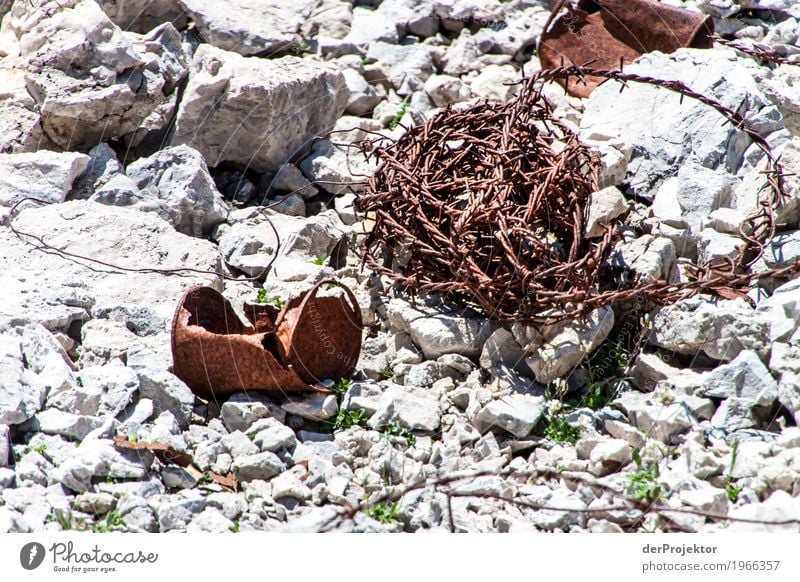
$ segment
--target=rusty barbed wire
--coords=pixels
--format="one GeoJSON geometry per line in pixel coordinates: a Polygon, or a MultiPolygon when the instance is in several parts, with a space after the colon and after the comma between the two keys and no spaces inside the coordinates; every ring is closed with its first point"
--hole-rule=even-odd
{"type": "MultiPolygon", "coordinates": [[[[800,526],[800,519],[792,518],[774,520],[740,517],[684,506],[676,507],[668,505],[663,499],[644,500],[627,494],[625,488],[614,487],[586,473],[543,468],[524,470],[507,468],[499,470],[464,470],[435,475],[424,480],[402,485],[388,487],[367,499],[352,505],[336,508],[333,514],[318,525],[317,532],[332,531],[357,515],[381,504],[398,503],[408,494],[423,489],[429,489],[446,497],[449,505],[452,497],[459,497],[494,500],[502,503],[539,511],[550,511],[602,517],[611,512],[628,512],[632,515],[625,525],[633,526],[649,515],[656,515],[672,522],[668,514],[681,515],[691,515],[702,517],[712,523],[739,523],[772,526],[800,526]],[[459,491],[457,487],[473,483],[477,478],[492,476],[524,482],[535,479],[543,479],[549,481],[573,481],[605,493],[608,497],[608,504],[597,507],[575,508],[534,501],[522,495],[510,497],[487,491],[459,491]]],[[[625,475],[621,470],[612,474],[625,475]]],[[[452,511],[450,514],[452,528],[452,511]]]]}
{"type": "Polygon", "coordinates": [[[445,293],[458,296],[498,319],[534,318],[541,309],[589,298],[601,265],[607,258],[620,234],[611,228],[597,241],[583,236],[588,198],[598,187],[599,158],[567,126],[553,115],[552,106],[533,88],[508,103],[481,103],[463,111],[447,108],[422,125],[411,127],[396,141],[384,147],[382,138],[362,142],[362,152],[381,164],[368,183],[367,192],[356,199],[356,210],[376,216],[374,225],[366,240],[364,258],[371,268],[400,282],[407,290],[445,293]],[[397,258],[406,253],[411,258],[400,272],[384,265],[379,251],[384,248],[397,258]]]}
{"type": "Polygon", "coordinates": [[[800,61],[794,60],[782,54],[770,46],[754,42],[749,44],[738,41],[729,40],[716,35],[713,38],[715,43],[731,48],[765,62],[773,63],[777,64],[800,65],[800,61]]]}
{"type": "Polygon", "coordinates": [[[266,277],[279,255],[281,244],[280,236],[272,221],[265,211],[281,203],[281,200],[267,206],[258,207],[257,214],[263,217],[270,227],[276,239],[276,249],[268,264],[256,276],[232,276],[223,272],[222,266],[217,270],[209,270],[187,267],[165,268],[152,267],[132,268],[76,253],[70,252],[51,244],[42,236],[21,230],[14,226],[13,220],[23,209],[19,209],[23,204],[30,202],[40,205],[49,206],[51,202],[33,197],[22,197],[9,209],[6,221],[6,226],[15,237],[25,244],[30,244],[42,252],[55,254],[63,258],[84,266],[88,263],[122,272],[185,276],[194,275],[212,275],[223,280],[239,282],[252,282],[259,281],[266,277]]]}
{"type": "Polygon", "coordinates": [[[741,114],[678,81],[574,64],[541,71],[520,82],[518,97],[507,103],[484,102],[459,111],[449,107],[393,142],[384,136],[360,143],[362,153],[381,162],[368,184],[367,192],[356,199],[356,209],[375,219],[374,225],[362,248],[363,261],[374,270],[391,278],[413,295],[418,292],[439,293],[455,297],[497,319],[543,325],[578,317],[600,307],[640,297],[660,306],[707,291],[726,298],[745,297],[746,286],[754,280],[800,272],[800,261],[760,273],[745,272],[760,258],[776,231],[775,212],[784,202],[783,168],[765,138],[752,128],[741,114]],[[686,266],[687,281],[672,283],[663,280],[647,283],[637,280],[627,288],[601,289],[602,270],[618,237],[618,224],[611,224],[600,241],[586,238],[583,231],[589,196],[597,187],[598,159],[579,139],[575,133],[553,116],[551,105],[541,96],[542,83],[555,80],[582,82],[591,75],[621,82],[621,92],[631,81],[664,88],[713,108],[764,152],[767,196],[759,196],[759,208],[742,223],[739,235],[745,243],[734,258],[686,266]],[[384,253],[395,261],[388,265],[384,253]]]}

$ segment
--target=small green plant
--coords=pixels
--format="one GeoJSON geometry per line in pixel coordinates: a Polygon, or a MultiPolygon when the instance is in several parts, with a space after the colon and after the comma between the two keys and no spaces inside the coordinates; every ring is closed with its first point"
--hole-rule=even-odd
{"type": "Polygon", "coordinates": [[[239,520],[234,520],[233,525],[229,528],[232,533],[239,533],[240,529],[240,527],[239,520]]]}
{"type": "Polygon", "coordinates": [[[633,495],[636,500],[641,501],[653,502],[667,497],[669,492],[668,486],[659,480],[660,475],[658,463],[652,462],[645,465],[643,463],[638,449],[633,449],[632,454],[633,459],[638,469],[626,476],[627,482],[627,489],[633,495]]]}
{"type": "Polygon", "coordinates": [[[291,51],[294,56],[298,57],[302,57],[302,56],[311,52],[311,48],[309,44],[303,40],[298,43],[293,45],[291,51]]]}
{"type": "Polygon", "coordinates": [[[345,378],[341,378],[335,382],[332,389],[336,396],[340,399],[345,395],[352,385],[352,381],[345,378]]]}
{"type": "Polygon", "coordinates": [[[46,443],[40,443],[40,444],[34,447],[33,450],[42,455],[46,452],[46,447],[47,449],[46,443]]]}
{"type": "Polygon", "coordinates": [[[725,478],[725,490],[730,502],[732,503],[736,503],[743,488],[744,487],[733,485],[733,470],[738,452],[739,440],[735,439],[732,446],[731,457],[731,461],[729,466],[728,473],[725,478]]]}
{"type": "Polygon", "coordinates": [[[327,254],[322,254],[311,260],[312,263],[316,265],[321,266],[323,265],[328,256],[327,254]]]}
{"type": "Polygon", "coordinates": [[[398,507],[397,502],[390,503],[386,501],[381,501],[370,506],[366,511],[367,515],[383,524],[391,524],[397,521],[398,507]]]}
{"type": "Polygon", "coordinates": [[[208,472],[204,472],[197,480],[196,485],[200,487],[209,485],[213,483],[213,479],[208,472]]]}
{"type": "Polygon", "coordinates": [[[270,304],[274,306],[279,309],[283,308],[284,303],[280,298],[276,297],[268,297],[266,289],[261,288],[258,292],[256,302],[262,304],[270,304]]]}
{"type": "Polygon", "coordinates": [[[403,101],[400,106],[398,110],[390,122],[388,128],[393,131],[399,124],[403,117],[406,113],[409,107],[409,101],[403,101]]]}
{"type": "Polygon", "coordinates": [[[381,379],[386,380],[391,379],[395,374],[394,370],[390,367],[387,366],[381,370],[380,370],[378,374],[381,379]]]}
{"type": "Polygon", "coordinates": [[[51,513],[46,517],[45,522],[50,522],[54,521],[58,523],[63,531],[76,530],[85,530],[86,528],[83,520],[76,520],[71,510],[72,509],[61,510],[63,509],[53,509],[51,513]]]}
{"type": "Polygon", "coordinates": [[[335,431],[355,426],[366,426],[366,412],[364,409],[346,410],[340,409],[337,414],[332,424],[332,430],[335,431]]]}
{"type": "Polygon", "coordinates": [[[580,428],[569,424],[562,414],[556,414],[548,417],[548,422],[543,433],[545,437],[555,442],[566,444],[574,445],[580,437],[580,428]]]}
{"type": "Polygon", "coordinates": [[[117,528],[125,527],[126,525],[125,521],[120,517],[118,512],[115,510],[106,514],[105,518],[95,523],[91,527],[91,531],[95,533],[107,533],[117,528]]]}
{"type": "Polygon", "coordinates": [[[390,422],[383,429],[384,434],[391,436],[396,436],[405,439],[409,447],[413,447],[416,443],[416,436],[411,431],[392,422],[390,422]]]}

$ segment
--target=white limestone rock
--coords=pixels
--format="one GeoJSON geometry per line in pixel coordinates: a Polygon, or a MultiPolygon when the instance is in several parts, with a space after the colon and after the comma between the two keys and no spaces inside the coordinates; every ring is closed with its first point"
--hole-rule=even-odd
{"type": "Polygon", "coordinates": [[[150,200],[159,205],[160,214],[166,214],[165,218],[171,222],[178,232],[194,236],[202,236],[227,218],[228,209],[209,172],[205,162],[199,152],[185,145],[166,148],[147,158],[140,159],[128,166],[127,175],[143,193],[145,206],[150,200]]]}
{"type": "Polygon", "coordinates": [[[88,155],[72,152],[59,153],[47,151],[13,154],[0,154],[0,206],[12,206],[25,197],[31,197],[48,204],[64,202],[76,178],[86,170],[90,160],[88,155]]]}
{"type": "MultiPolygon", "coordinates": [[[[650,85],[633,83],[620,94],[618,83],[606,82],[591,94],[581,121],[581,134],[599,133],[618,137],[632,149],[627,180],[636,195],[650,201],[661,182],[686,163],[693,162],[705,168],[734,175],[741,164],[749,139],[730,124],[725,124],[717,111],[698,102],[650,85]]],[[[626,69],[630,72],[683,81],[694,90],[713,97],[742,114],[765,136],[781,128],[780,114],[765,95],[759,85],[762,74],[757,64],[750,59],[738,59],[734,50],[723,48],[709,49],[680,49],[671,54],[647,53],[626,69]]]]}
{"type": "Polygon", "coordinates": [[[742,300],[722,300],[715,302],[708,297],[698,296],[658,309],[653,318],[653,331],[648,340],[650,344],[685,354],[696,354],[703,351],[710,357],[718,360],[729,361],[733,359],[744,350],[753,350],[764,359],[769,352],[770,343],[769,339],[770,327],[767,317],[753,309],[742,300]]]}
{"type": "Polygon", "coordinates": [[[14,220],[15,227],[22,231],[46,238],[49,244],[75,254],[128,268],[191,268],[212,273],[206,275],[194,273],[178,277],[166,277],[159,273],[131,273],[98,266],[94,263],[61,257],[56,253],[45,253],[21,241],[6,230],[0,231],[0,241],[5,251],[0,258],[0,269],[4,274],[4,292],[0,298],[0,320],[22,317],[40,323],[50,330],[67,330],[74,321],[89,320],[89,310],[146,307],[165,321],[171,321],[177,302],[185,289],[201,284],[219,286],[219,278],[214,274],[219,263],[219,253],[210,242],[178,234],[168,223],[151,214],[84,201],[74,201],[61,204],[23,210],[14,220]],[[48,285],[31,285],[31,281],[48,280],[48,285]]]}
{"type": "Polygon", "coordinates": [[[332,65],[288,57],[273,60],[245,57],[204,44],[195,51],[188,82],[178,115],[172,144],[186,144],[198,150],[210,166],[216,166],[223,162],[231,162],[243,168],[260,172],[275,171],[312,138],[330,130],[347,105],[349,94],[343,76],[332,65]]]}
{"type": "Polygon", "coordinates": [[[526,356],[526,362],[538,382],[545,384],[564,377],[607,338],[614,324],[614,313],[609,307],[602,307],[593,311],[585,317],[574,321],[567,320],[550,325],[539,327],[514,324],[512,331],[517,342],[522,346],[526,356]]]}

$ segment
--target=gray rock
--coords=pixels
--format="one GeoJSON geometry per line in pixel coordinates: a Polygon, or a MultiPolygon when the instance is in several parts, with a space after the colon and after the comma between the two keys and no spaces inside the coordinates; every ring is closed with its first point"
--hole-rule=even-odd
{"type": "Polygon", "coordinates": [[[84,390],[97,391],[100,395],[97,412],[98,416],[111,416],[115,417],[123,411],[133,400],[138,391],[139,383],[138,377],[134,371],[128,368],[119,360],[115,359],[105,366],[88,366],[81,369],[78,375],[84,390]]]}
{"type": "Polygon", "coordinates": [[[88,166],[90,159],[88,155],[72,152],[59,153],[47,151],[39,151],[34,153],[0,154],[0,206],[12,206],[25,197],[31,197],[46,203],[62,203],[70,191],[75,180],[88,166]]]}
{"type": "Polygon", "coordinates": [[[258,447],[243,433],[239,431],[235,431],[223,436],[220,442],[226,452],[230,453],[234,458],[246,455],[252,455],[258,453],[258,447]]]}
{"type": "Polygon", "coordinates": [[[77,448],[74,455],[67,459],[51,473],[55,481],[76,492],[84,492],[91,489],[92,479],[96,477],[107,477],[121,479],[144,479],[153,460],[152,454],[140,451],[134,454],[117,450],[110,440],[94,439],[96,440],[84,440],[77,448]]]}
{"type": "Polygon", "coordinates": [[[350,96],[346,108],[348,114],[359,116],[369,113],[382,100],[382,96],[370,85],[358,71],[349,68],[342,71],[350,96]]]}
{"type": "MultiPolygon", "coordinates": [[[[52,330],[67,330],[72,323],[90,319],[89,310],[115,309],[122,305],[130,307],[145,306],[166,320],[171,320],[177,302],[185,289],[200,284],[218,285],[219,278],[215,275],[186,274],[180,277],[165,277],[159,273],[136,273],[99,269],[95,265],[62,258],[55,254],[45,254],[18,239],[5,229],[0,234],[0,242],[5,250],[0,260],[0,268],[4,273],[4,294],[0,302],[0,319],[26,317],[52,330]],[[48,280],[48,285],[31,286],[29,281],[48,280]]],[[[212,243],[179,234],[167,223],[156,216],[131,209],[111,207],[85,201],[74,201],[61,204],[23,210],[13,222],[18,230],[47,238],[48,243],[85,257],[101,257],[106,262],[135,269],[188,268],[214,272],[219,262],[219,254],[212,243]]],[[[168,344],[158,343],[161,350],[168,352],[168,344]]]]}
{"type": "Polygon", "coordinates": [[[369,426],[377,430],[393,423],[409,430],[434,431],[438,429],[440,425],[442,412],[438,398],[423,390],[412,390],[398,386],[390,386],[382,395],[378,403],[376,411],[369,420],[369,426]]]}
{"type": "Polygon", "coordinates": [[[346,410],[353,410],[364,409],[367,414],[371,416],[377,411],[383,390],[381,386],[374,382],[369,381],[367,382],[353,382],[348,390],[342,399],[341,405],[341,409],[346,410]]]}
{"type": "Polygon", "coordinates": [[[718,264],[722,260],[729,258],[734,259],[745,244],[741,238],[730,234],[720,233],[711,228],[705,228],[700,232],[697,243],[698,251],[698,260],[702,263],[713,261],[718,264]]]}
{"type": "Polygon", "coordinates": [[[252,481],[258,479],[267,480],[282,472],[285,468],[284,464],[273,452],[263,452],[252,455],[242,456],[235,460],[232,467],[235,475],[238,481],[243,482],[252,481]]]}
{"type": "MultiPolygon", "coordinates": [[[[580,496],[571,491],[563,489],[556,489],[546,498],[546,504],[555,507],[562,508],[562,510],[546,510],[537,511],[531,514],[531,518],[534,524],[539,528],[547,530],[552,530],[561,529],[577,522],[579,518],[577,512],[563,511],[564,508],[580,511],[586,509],[587,505],[580,496]]],[[[541,502],[538,498],[537,501],[541,502]]]]}
{"type": "Polygon", "coordinates": [[[397,328],[408,333],[414,342],[422,351],[427,359],[434,359],[446,354],[456,353],[470,357],[478,357],[485,341],[491,334],[494,327],[492,323],[471,310],[459,311],[419,306],[414,307],[405,301],[397,298],[392,298],[388,305],[387,312],[390,323],[397,328]]]}
{"type": "Polygon", "coordinates": [[[319,63],[311,64],[297,58],[287,57],[275,60],[247,58],[202,44],[195,53],[188,85],[179,111],[173,144],[185,143],[197,149],[212,167],[226,160],[257,172],[275,171],[307,141],[331,128],[346,106],[348,95],[343,76],[331,66],[319,63]],[[198,132],[197,119],[205,120],[198,132]]]}
{"type": "Polygon", "coordinates": [[[123,30],[145,34],[159,25],[169,22],[178,29],[182,29],[186,24],[187,18],[178,0],[125,0],[121,2],[117,0],[98,0],[99,5],[110,19],[123,30]]]}
{"type": "Polygon", "coordinates": [[[0,467],[7,467],[12,458],[12,450],[10,438],[10,429],[8,425],[0,424],[0,467]]]}
{"type": "Polygon", "coordinates": [[[198,491],[186,491],[175,495],[165,496],[163,500],[156,506],[156,510],[158,521],[158,528],[160,532],[175,531],[181,531],[186,530],[190,522],[204,511],[207,505],[206,501],[198,491]]]}
{"type": "Polygon", "coordinates": [[[291,396],[289,400],[281,406],[286,413],[297,415],[310,420],[321,421],[327,420],[335,416],[338,411],[338,404],[335,394],[314,394],[306,397],[291,396]]]}
{"type": "Polygon", "coordinates": [[[658,310],[653,318],[653,331],[648,340],[650,344],[685,354],[696,354],[702,351],[710,357],[718,360],[729,361],[733,359],[743,350],[753,350],[761,357],[766,357],[769,351],[769,324],[766,317],[750,308],[743,300],[725,300],[713,302],[707,297],[701,296],[684,300],[658,310]]]}
{"type": "Polygon", "coordinates": [[[116,508],[117,502],[116,498],[112,495],[107,493],[101,493],[85,492],[76,496],[73,507],[77,510],[93,515],[105,515],[116,508]]]}
{"type": "Polygon", "coordinates": [[[786,342],[796,344],[800,343],[800,335],[797,331],[800,320],[800,280],[795,279],[784,284],[774,290],[771,296],[758,303],[757,311],[769,318],[770,328],[770,338],[772,342],[786,342]]]}
{"type": "Polygon", "coordinates": [[[93,430],[101,426],[102,422],[100,418],[93,416],[84,416],[62,411],[51,407],[36,414],[34,421],[37,430],[52,435],[60,435],[73,440],[80,441],[93,430]]]}
{"type": "Polygon", "coordinates": [[[146,499],[138,495],[128,495],[120,500],[117,506],[117,511],[120,517],[125,520],[126,528],[132,532],[157,532],[158,525],[154,511],[148,504],[146,499]]]}
{"type": "Polygon", "coordinates": [[[769,367],[775,374],[778,379],[778,401],[793,414],[796,420],[800,418],[800,347],[778,342],[773,345],[769,363],[769,367]]]}
{"type": "Polygon", "coordinates": [[[741,352],[730,363],[719,366],[706,377],[702,387],[696,392],[700,395],[724,399],[733,398],[738,398],[747,402],[750,406],[771,407],[778,395],[778,385],[768,369],[755,352],[746,350],[741,352]]]}
{"type": "Polygon", "coordinates": [[[766,248],[763,257],[767,265],[771,268],[777,268],[785,266],[800,258],[800,230],[796,230],[777,234],[766,248]]]}
{"type": "Polygon", "coordinates": [[[648,437],[669,444],[677,436],[691,429],[696,423],[689,407],[686,403],[680,401],[668,403],[660,402],[655,396],[630,392],[624,393],[616,401],[627,415],[631,423],[637,428],[645,432],[648,437]]]}
{"type": "Polygon", "coordinates": [[[217,462],[217,458],[224,453],[225,449],[221,442],[202,442],[196,447],[193,457],[194,464],[202,470],[207,470],[217,462]]]}
{"type": "MultiPolygon", "coordinates": [[[[749,144],[747,138],[730,124],[723,124],[718,112],[694,100],[680,100],[679,96],[663,89],[643,84],[632,84],[620,95],[618,83],[608,82],[594,91],[588,100],[581,124],[581,133],[617,136],[633,149],[628,169],[628,182],[636,195],[650,200],[661,181],[677,172],[682,165],[691,161],[705,168],[734,174],[742,163],[744,152],[749,144]]],[[[736,109],[749,120],[756,122],[775,110],[759,86],[760,72],[758,66],[750,59],[737,59],[734,52],[728,49],[715,48],[714,50],[680,49],[671,54],[646,54],[630,67],[629,72],[684,81],[694,90],[718,99],[725,105],[736,109]]],[[[759,130],[764,136],[781,127],[765,123],[759,130]]]]}
{"type": "Polygon", "coordinates": [[[549,326],[535,327],[516,324],[512,327],[512,333],[527,355],[526,362],[538,382],[546,384],[565,376],[606,339],[614,324],[614,313],[609,307],[603,307],[595,310],[583,319],[574,321],[566,320],[549,326]]]}
{"type": "Polygon", "coordinates": [[[399,96],[408,96],[412,109],[419,98],[424,97],[424,93],[416,97],[412,94],[422,90],[426,80],[437,71],[435,63],[437,52],[434,48],[426,44],[410,42],[403,44],[395,44],[378,41],[371,44],[368,48],[366,58],[373,63],[365,67],[365,76],[369,82],[390,83],[399,96]]]}
{"type": "Polygon", "coordinates": [[[207,503],[209,507],[213,507],[219,510],[224,516],[230,520],[237,520],[247,509],[247,503],[243,494],[239,493],[219,492],[210,494],[207,498],[207,503]]]}
{"type": "Polygon", "coordinates": [[[291,195],[279,196],[273,199],[269,199],[265,201],[265,205],[269,207],[276,212],[290,216],[306,217],[306,206],[302,196],[298,194],[289,194],[291,195]]]}
{"type": "Polygon", "coordinates": [[[390,43],[398,43],[399,39],[397,27],[394,22],[385,17],[383,11],[360,6],[355,6],[352,12],[352,22],[349,33],[343,40],[356,45],[370,46],[376,42],[382,41],[390,43]]]}
{"type": "Polygon", "coordinates": [[[472,421],[482,434],[494,427],[502,429],[519,438],[524,438],[532,432],[544,413],[546,404],[544,398],[522,394],[511,394],[490,402],[480,409],[472,421]]]}
{"type": "Polygon", "coordinates": [[[375,168],[374,162],[368,162],[362,155],[351,148],[346,150],[335,146],[329,141],[321,139],[315,141],[312,147],[311,154],[300,163],[300,168],[305,176],[317,186],[322,188],[333,194],[342,194],[350,191],[361,192],[366,188],[366,183],[375,168]]]}
{"type": "Polygon", "coordinates": [[[470,89],[473,96],[481,100],[498,101],[505,102],[512,98],[518,89],[518,86],[513,84],[520,80],[520,75],[517,69],[510,65],[488,65],[482,69],[478,75],[470,81],[470,89]]]}
{"type": "Polygon", "coordinates": [[[52,469],[52,465],[42,455],[35,451],[30,451],[22,456],[15,464],[16,479],[21,486],[29,486],[33,483],[44,486],[47,486],[47,473],[52,469]]]}
{"type": "Polygon", "coordinates": [[[138,368],[136,370],[139,380],[139,391],[142,397],[147,398],[153,401],[156,415],[166,411],[172,412],[181,426],[187,426],[191,417],[195,398],[193,393],[182,381],[168,371],[149,368],[138,368]]]}
{"type": "Polygon", "coordinates": [[[43,406],[46,392],[46,388],[38,379],[35,373],[24,368],[22,347],[20,339],[16,336],[0,335],[0,424],[7,425],[13,425],[20,424],[33,417],[43,406]]]}
{"type": "Polygon", "coordinates": [[[608,225],[616,218],[624,214],[628,209],[628,204],[624,197],[618,188],[611,186],[594,193],[590,196],[588,216],[585,228],[586,236],[591,237],[601,236],[605,231],[602,225],[608,225]]]}
{"type": "Polygon", "coordinates": [[[259,422],[259,428],[253,439],[253,443],[262,451],[277,452],[284,449],[291,450],[295,448],[297,441],[294,431],[271,417],[259,422]]]}
{"type": "Polygon", "coordinates": [[[448,105],[464,101],[470,97],[470,93],[469,86],[465,84],[456,76],[444,75],[432,75],[425,81],[424,90],[435,106],[440,107],[445,107],[448,105]]]}
{"type": "Polygon", "coordinates": [[[232,521],[225,516],[220,510],[214,507],[206,507],[201,513],[192,518],[186,528],[187,532],[224,533],[229,532],[234,525],[232,521]]]}
{"type": "Polygon", "coordinates": [[[89,199],[95,191],[101,188],[113,179],[123,174],[124,170],[113,149],[106,144],[100,144],[89,151],[89,160],[85,171],[74,180],[72,188],[67,199],[80,200],[89,199]]]}
{"type": "Polygon", "coordinates": [[[525,353],[523,349],[515,339],[512,333],[507,329],[500,327],[489,336],[484,344],[479,360],[481,367],[489,371],[500,363],[511,368],[524,375],[533,375],[525,360],[525,353]]]}
{"type": "Polygon", "coordinates": [[[754,533],[777,532],[796,532],[796,523],[779,524],[788,520],[800,520],[800,502],[790,494],[784,491],[776,491],[771,493],[769,497],[762,502],[749,503],[734,507],[729,511],[728,516],[732,518],[737,518],[745,521],[734,521],[724,530],[728,533],[754,533]],[[768,522],[776,522],[780,525],[773,525],[768,522]]]}
{"type": "Polygon", "coordinates": [[[691,160],[679,167],[677,175],[677,199],[682,211],[682,215],[691,223],[705,217],[718,208],[729,206],[732,201],[733,188],[738,182],[732,175],[705,167],[695,161],[691,160]]]}
{"type": "Polygon", "coordinates": [[[623,268],[631,271],[640,277],[643,282],[654,282],[660,280],[668,281],[672,278],[676,257],[676,253],[673,242],[669,238],[663,237],[656,237],[646,234],[630,241],[620,241],[615,247],[609,259],[610,266],[617,268],[623,268]]]}
{"type": "Polygon", "coordinates": [[[304,501],[311,498],[311,491],[300,479],[295,471],[286,471],[271,481],[272,489],[272,497],[277,500],[288,498],[300,501],[304,501]]]}
{"type": "Polygon", "coordinates": [[[342,222],[347,225],[352,225],[359,220],[359,216],[354,208],[354,203],[357,197],[355,194],[349,193],[345,193],[345,194],[338,196],[334,199],[334,206],[342,222]]]}
{"type": "MultiPolygon", "coordinates": [[[[53,5],[41,1],[33,6],[16,4],[4,20],[4,30],[11,31],[19,41],[20,57],[16,62],[17,71],[24,71],[32,100],[16,98],[3,113],[20,116],[11,135],[4,136],[1,149],[39,149],[88,150],[102,142],[122,137],[142,127],[159,108],[174,101],[177,86],[186,70],[175,70],[174,63],[180,59],[171,50],[181,51],[179,35],[171,24],[164,24],[169,32],[160,31],[160,37],[171,36],[175,40],[168,49],[166,43],[148,44],[148,38],[127,36],[107,18],[96,2],[71,0],[53,5]]],[[[165,127],[170,119],[161,119],[165,127]]]]}
{"type": "Polygon", "coordinates": [[[231,431],[247,431],[253,423],[271,416],[270,408],[264,403],[257,400],[251,401],[229,401],[224,403],[221,408],[221,417],[227,428],[231,431]]]}
{"type": "Polygon", "coordinates": [[[464,28],[448,48],[443,58],[444,65],[442,70],[445,74],[455,76],[460,76],[480,68],[480,61],[478,60],[479,52],[477,41],[473,36],[468,29],[464,28]]]}
{"type": "Polygon", "coordinates": [[[161,468],[161,477],[165,487],[169,489],[191,489],[197,485],[198,479],[184,468],[175,466],[166,466],[161,468]]]}
{"type": "Polygon", "coordinates": [[[287,163],[280,166],[269,186],[268,191],[273,188],[277,190],[300,194],[305,199],[314,198],[320,191],[314,186],[310,182],[294,164],[287,163]]]}
{"type": "Polygon", "coordinates": [[[206,164],[199,152],[185,145],[166,148],[147,158],[138,160],[127,167],[127,174],[147,197],[164,207],[170,221],[176,229],[184,234],[199,236],[208,232],[227,217],[227,209],[224,201],[208,171],[206,164]]]}
{"type": "Polygon", "coordinates": [[[300,30],[305,21],[310,15],[315,3],[310,0],[301,0],[291,5],[287,5],[279,0],[232,0],[224,4],[210,0],[180,0],[180,3],[196,26],[205,41],[218,48],[248,56],[271,56],[276,53],[287,51],[301,42],[300,30]]]}
{"type": "Polygon", "coordinates": [[[424,387],[428,387],[438,380],[445,376],[446,367],[436,361],[427,361],[419,364],[410,365],[403,375],[403,383],[407,386],[424,387]]]}
{"type": "Polygon", "coordinates": [[[285,300],[297,296],[306,291],[313,282],[332,275],[331,271],[315,263],[320,257],[327,256],[341,238],[345,227],[334,210],[328,210],[307,219],[283,215],[267,211],[266,216],[254,215],[253,209],[232,212],[233,226],[218,229],[220,248],[227,263],[236,268],[253,276],[263,275],[268,265],[273,264],[264,286],[271,295],[285,300]],[[280,248],[277,259],[273,260],[278,247],[274,232],[267,222],[267,217],[273,223],[280,239],[280,248]]]}
{"type": "Polygon", "coordinates": [[[624,465],[630,462],[632,457],[631,447],[627,440],[623,439],[610,439],[606,440],[602,440],[593,447],[589,455],[589,459],[595,463],[606,463],[610,462],[624,465]]]}

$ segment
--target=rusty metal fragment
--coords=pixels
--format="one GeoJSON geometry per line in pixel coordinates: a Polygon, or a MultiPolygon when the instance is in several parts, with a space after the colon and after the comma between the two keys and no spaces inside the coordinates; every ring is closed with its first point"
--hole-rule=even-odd
{"type": "Polygon", "coordinates": [[[302,297],[289,302],[278,316],[276,323],[277,348],[282,360],[290,364],[299,376],[310,384],[329,378],[338,378],[349,374],[354,368],[360,353],[362,322],[361,312],[355,297],[350,289],[332,281],[323,281],[314,287],[302,297]],[[341,287],[345,295],[318,296],[322,285],[341,287]]]}
{"type": "Polygon", "coordinates": [[[362,326],[359,308],[351,291],[335,281],[324,281],[299,298],[288,302],[280,312],[270,305],[250,304],[243,309],[250,325],[242,322],[226,298],[210,287],[199,287],[186,292],[176,308],[172,329],[173,372],[199,396],[210,399],[217,396],[245,390],[290,392],[303,391],[328,391],[312,384],[327,378],[340,378],[352,372],[360,354],[362,326]],[[344,297],[318,297],[318,289],[323,283],[344,289],[344,297]]]}
{"type": "Polygon", "coordinates": [[[152,452],[163,464],[174,464],[183,467],[189,466],[193,461],[192,456],[187,453],[179,451],[170,445],[162,443],[133,441],[122,435],[116,435],[113,439],[114,446],[119,449],[126,450],[146,450],[152,452]]]}
{"type": "MultiPolygon", "coordinates": [[[[682,47],[709,48],[713,47],[714,20],[709,16],[649,0],[579,0],[576,7],[562,0],[555,5],[550,21],[566,6],[566,12],[546,27],[541,37],[539,55],[542,69],[550,69],[565,65],[591,66],[598,69],[616,68],[633,61],[644,53],[655,51],[670,53],[682,47]]],[[[574,96],[585,98],[605,79],[598,77],[587,77],[584,83],[574,83],[567,86],[567,91],[574,96]]]]}

